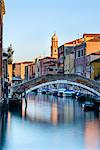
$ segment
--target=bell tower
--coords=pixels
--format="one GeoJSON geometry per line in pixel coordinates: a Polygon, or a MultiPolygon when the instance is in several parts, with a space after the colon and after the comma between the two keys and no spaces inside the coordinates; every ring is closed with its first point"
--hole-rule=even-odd
{"type": "Polygon", "coordinates": [[[55,32],[51,39],[51,57],[56,58],[58,58],[58,38],[56,34],[55,32]]]}

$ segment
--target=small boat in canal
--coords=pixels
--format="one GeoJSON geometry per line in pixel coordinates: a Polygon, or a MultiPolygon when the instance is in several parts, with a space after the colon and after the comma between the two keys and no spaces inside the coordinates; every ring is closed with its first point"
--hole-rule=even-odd
{"type": "Polygon", "coordinates": [[[87,101],[83,104],[82,103],[82,107],[84,111],[93,111],[94,109],[94,103],[87,101]]]}
{"type": "Polygon", "coordinates": [[[78,93],[80,92],[76,93],[75,98],[76,96],[76,99],[80,102],[85,102],[86,98],[86,95],[83,93],[78,93]]]}
{"type": "Polygon", "coordinates": [[[42,94],[46,94],[46,89],[42,89],[41,92],[42,94]]]}
{"type": "Polygon", "coordinates": [[[69,96],[74,97],[75,96],[75,92],[72,90],[65,90],[63,94],[63,96],[69,96]]]}
{"type": "Polygon", "coordinates": [[[59,97],[63,97],[64,96],[64,92],[67,90],[64,88],[60,88],[62,89],[58,89],[58,95],[59,97]]]}
{"type": "Polygon", "coordinates": [[[52,95],[57,96],[58,96],[58,90],[56,89],[52,89],[52,91],[51,89],[52,95]]]}

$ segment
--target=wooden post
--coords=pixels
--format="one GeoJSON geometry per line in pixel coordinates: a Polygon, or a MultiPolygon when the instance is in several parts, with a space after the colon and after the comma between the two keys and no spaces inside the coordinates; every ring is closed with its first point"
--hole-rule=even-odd
{"type": "Polygon", "coordinates": [[[99,105],[95,103],[95,108],[94,112],[96,117],[99,118],[99,105]]]}
{"type": "Polygon", "coordinates": [[[25,101],[26,107],[27,109],[27,100],[26,91],[24,89],[25,101]]]}
{"type": "Polygon", "coordinates": [[[21,101],[22,99],[22,92],[21,94],[21,101]]]}

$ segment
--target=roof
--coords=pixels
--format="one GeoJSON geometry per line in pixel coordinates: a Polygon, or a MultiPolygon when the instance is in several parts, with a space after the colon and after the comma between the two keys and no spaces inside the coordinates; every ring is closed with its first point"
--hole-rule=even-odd
{"type": "Polygon", "coordinates": [[[92,53],[87,56],[94,55],[100,55],[100,51],[98,51],[93,53],[92,53]]]}
{"type": "Polygon", "coordinates": [[[16,62],[13,64],[29,64],[34,62],[31,61],[26,61],[22,62],[16,62]]]}
{"type": "Polygon", "coordinates": [[[83,39],[86,35],[86,37],[93,37],[100,36],[100,34],[98,33],[85,33],[84,35],[83,33],[83,39]]]}
{"type": "Polygon", "coordinates": [[[84,41],[84,39],[82,38],[78,38],[80,39],[76,39],[72,41],[66,43],[60,46],[59,47],[59,48],[63,46],[75,46],[83,43],[84,41]]]}
{"type": "Polygon", "coordinates": [[[94,38],[87,41],[88,42],[100,42],[100,36],[98,37],[94,37],[94,38]]]}
{"type": "Polygon", "coordinates": [[[83,38],[79,38],[79,39],[74,40],[70,42],[65,43],[64,45],[70,45],[73,44],[71,45],[79,44],[83,42],[84,42],[83,38]]]}
{"type": "Polygon", "coordinates": [[[38,60],[50,59],[56,60],[56,58],[50,57],[45,57],[41,59],[38,60]]]}
{"type": "Polygon", "coordinates": [[[52,40],[58,41],[58,37],[55,32],[53,36],[52,35],[52,40]]]}
{"type": "Polygon", "coordinates": [[[30,63],[25,66],[32,66],[36,64],[34,63],[30,63]]]}
{"type": "Polygon", "coordinates": [[[99,62],[100,64],[100,58],[96,59],[92,61],[91,62],[91,63],[95,62],[99,62]]]}
{"type": "Polygon", "coordinates": [[[98,32],[97,34],[95,33],[96,34],[91,33],[87,34],[89,33],[85,33],[84,35],[83,33],[83,37],[78,39],[76,39],[72,41],[66,43],[60,46],[59,47],[63,46],[63,45],[66,46],[76,46],[74,45],[82,44],[84,42],[84,38],[87,37],[93,38],[91,39],[86,40],[88,41],[92,40],[91,41],[93,40],[95,42],[96,41],[97,43],[100,39],[100,34],[98,32]]]}

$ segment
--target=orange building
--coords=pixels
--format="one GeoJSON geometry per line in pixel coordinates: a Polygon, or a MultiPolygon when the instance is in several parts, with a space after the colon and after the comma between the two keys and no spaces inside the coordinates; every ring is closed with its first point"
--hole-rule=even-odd
{"type": "Polygon", "coordinates": [[[13,73],[15,77],[17,77],[23,80],[25,79],[25,66],[28,66],[26,65],[33,63],[30,61],[26,61],[24,62],[18,62],[13,64],[13,70],[14,68],[13,72],[15,73],[13,73]]]}
{"type": "Polygon", "coordinates": [[[58,58],[58,38],[55,32],[53,36],[52,35],[51,44],[51,57],[56,58],[58,58]]]}
{"type": "MultiPolygon", "coordinates": [[[[88,55],[92,53],[96,52],[100,50],[100,34],[97,34],[97,36],[94,36],[92,39],[86,40],[86,55],[88,55]]],[[[87,37],[88,39],[88,36],[87,37]]]]}
{"type": "Polygon", "coordinates": [[[8,64],[8,75],[9,81],[12,81],[13,71],[13,64],[8,64]]]}

